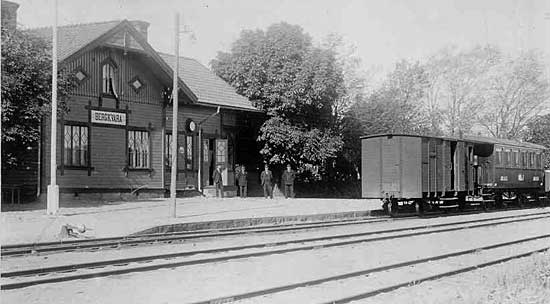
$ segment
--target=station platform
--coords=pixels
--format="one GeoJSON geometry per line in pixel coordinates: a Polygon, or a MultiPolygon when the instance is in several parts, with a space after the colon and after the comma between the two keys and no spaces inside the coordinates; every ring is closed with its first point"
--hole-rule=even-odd
{"type": "Polygon", "coordinates": [[[87,202],[83,201],[61,202],[58,214],[54,216],[46,214],[45,204],[38,203],[3,207],[1,218],[2,231],[0,241],[1,245],[62,240],[60,236],[61,227],[66,224],[78,226],[86,225],[86,232],[82,234],[82,238],[114,237],[146,232],[158,232],[169,231],[175,226],[182,230],[205,229],[216,229],[254,225],[345,219],[370,216],[372,211],[381,209],[380,200],[348,199],[325,199],[301,198],[291,199],[277,198],[273,199],[255,198],[215,198],[193,197],[191,198],[177,198],[177,214],[175,218],[170,216],[169,199],[126,202],[87,202]]]}

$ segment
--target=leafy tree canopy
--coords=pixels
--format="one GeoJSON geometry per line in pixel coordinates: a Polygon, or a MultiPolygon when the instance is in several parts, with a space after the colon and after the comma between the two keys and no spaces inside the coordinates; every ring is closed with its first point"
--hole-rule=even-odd
{"type": "MultiPolygon", "coordinates": [[[[49,43],[41,39],[17,30],[13,31],[7,31],[2,29],[2,87],[1,91],[2,97],[2,159],[5,166],[16,166],[21,160],[21,154],[26,150],[34,146],[39,139],[40,119],[50,111],[51,99],[51,56],[49,43]]],[[[74,78],[60,72],[58,80],[58,99],[60,111],[66,111],[65,103],[69,92],[74,85],[74,78]]]]}
{"type": "Polygon", "coordinates": [[[528,123],[523,139],[526,141],[539,144],[548,147],[544,154],[545,160],[545,168],[550,170],[550,113],[542,116],[538,116],[534,119],[528,123]]]}
{"type": "Polygon", "coordinates": [[[244,31],[234,43],[230,53],[219,53],[211,63],[213,71],[235,88],[237,92],[251,99],[257,107],[267,113],[268,119],[261,128],[258,140],[264,145],[261,151],[266,161],[276,164],[291,163],[295,165],[320,165],[335,155],[341,144],[340,138],[333,133],[336,118],[333,112],[333,105],[345,92],[343,74],[333,49],[313,45],[311,37],[298,26],[284,23],[270,25],[266,30],[244,31]]]}

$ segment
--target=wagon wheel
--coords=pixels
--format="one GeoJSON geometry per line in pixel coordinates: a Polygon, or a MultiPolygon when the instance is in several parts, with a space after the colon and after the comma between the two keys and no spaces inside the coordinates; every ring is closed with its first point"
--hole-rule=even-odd
{"type": "Polygon", "coordinates": [[[388,206],[389,204],[387,200],[383,200],[382,208],[385,213],[389,213],[388,206]]]}
{"type": "Polygon", "coordinates": [[[388,204],[388,212],[392,217],[397,215],[398,211],[398,206],[397,201],[393,200],[388,204]]]}
{"type": "Polygon", "coordinates": [[[523,208],[525,204],[526,199],[524,195],[522,194],[518,194],[517,197],[517,203],[519,208],[523,208]]]}
{"type": "Polygon", "coordinates": [[[488,209],[487,202],[484,200],[482,200],[480,204],[483,211],[488,211],[488,209]]]}
{"type": "Polygon", "coordinates": [[[414,203],[415,211],[416,215],[422,215],[424,212],[424,203],[421,201],[415,201],[414,203]]]}

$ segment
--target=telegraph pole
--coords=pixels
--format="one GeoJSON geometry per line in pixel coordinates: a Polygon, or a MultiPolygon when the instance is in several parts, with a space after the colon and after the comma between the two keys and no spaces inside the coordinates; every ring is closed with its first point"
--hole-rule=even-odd
{"type": "Polygon", "coordinates": [[[54,0],[54,17],[52,31],[53,31],[52,42],[52,96],[51,105],[52,109],[51,120],[50,155],[50,183],[47,189],[47,214],[54,215],[56,214],[59,208],[59,188],[56,181],[57,165],[56,159],[57,141],[57,72],[58,68],[57,55],[57,0],[54,0]]]}
{"type": "Polygon", "coordinates": [[[172,101],[173,105],[172,132],[172,144],[171,151],[172,155],[171,172],[170,197],[170,212],[172,217],[176,218],[176,193],[177,169],[178,137],[178,81],[179,77],[178,73],[179,67],[179,13],[175,13],[175,29],[174,27],[175,34],[175,67],[173,73],[173,78],[172,101]]]}

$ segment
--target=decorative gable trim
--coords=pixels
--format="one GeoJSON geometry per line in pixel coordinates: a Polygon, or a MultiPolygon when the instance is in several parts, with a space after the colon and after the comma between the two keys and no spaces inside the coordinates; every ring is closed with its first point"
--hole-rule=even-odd
{"type": "Polygon", "coordinates": [[[142,89],[146,86],[139,76],[134,76],[128,83],[129,86],[133,89],[136,94],[139,94],[142,89]]]}

